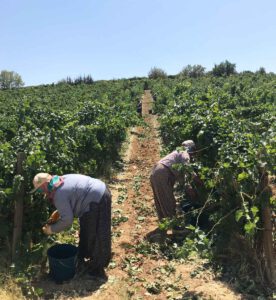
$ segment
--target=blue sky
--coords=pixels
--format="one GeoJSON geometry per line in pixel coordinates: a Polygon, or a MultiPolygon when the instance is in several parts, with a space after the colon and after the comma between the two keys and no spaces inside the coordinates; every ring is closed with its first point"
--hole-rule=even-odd
{"type": "Polygon", "coordinates": [[[152,67],[162,68],[169,75],[177,74],[186,65],[200,64],[210,71],[214,65],[226,60],[236,64],[237,71],[249,70],[255,71],[262,67],[268,72],[276,72],[276,0],[270,0],[122,0],[1,0],[0,9],[1,42],[0,49],[0,70],[14,71],[20,74],[26,86],[56,82],[68,76],[75,78],[80,75],[91,75],[94,80],[125,78],[137,76],[147,76],[152,67]]]}

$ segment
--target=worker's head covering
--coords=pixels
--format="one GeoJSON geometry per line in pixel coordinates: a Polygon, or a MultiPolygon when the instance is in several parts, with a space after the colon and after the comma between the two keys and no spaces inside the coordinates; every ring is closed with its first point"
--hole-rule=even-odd
{"type": "Polygon", "coordinates": [[[37,191],[43,184],[47,182],[48,184],[51,181],[52,177],[53,176],[47,173],[40,173],[36,174],[33,180],[34,189],[29,193],[33,193],[37,191]]]}
{"type": "Polygon", "coordinates": [[[52,203],[54,199],[54,197],[56,190],[64,184],[64,178],[61,176],[55,175],[53,176],[47,173],[39,173],[34,177],[33,181],[34,189],[30,192],[33,193],[37,191],[44,193],[44,197],[46,198],[52,203]]]}
{"type": "Polygon", "coordinates": [[[191,152],[195,151],[196,149],[195,144],[193,140],[186,140],[182,142],[182,145],[184,148],[188,153],[191,152]]]}

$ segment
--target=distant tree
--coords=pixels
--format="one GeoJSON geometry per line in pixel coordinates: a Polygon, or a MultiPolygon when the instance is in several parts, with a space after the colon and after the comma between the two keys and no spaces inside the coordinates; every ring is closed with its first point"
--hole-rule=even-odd
{"type": "Polygon", "coordinates": [[[258,74],[265,75],[266,73],[266,71],[264,67],[260,67],[258,71],[255,72],[258,74]]]}
{"type": "Polygon", "coordinates": [[[93,79],[92,79],[91,75],[86,75],[88,76],[82,76],[84,77],[80,76],[78,77],[74,80],[74,84],[79,84],[83,83],[87,84],[91,84],[93,83],[93,79]]]}
{"type": "Polygon", "coordinates": [[[69,84],[72,84],[73,83],[73,79],[72,81],[71,77],[67,76],[66,81],[65,82],[69,84]]]}
{"type": "Polygon", "coordinates": [[[197,78],[205,75],[205,68],[203,66],[199,65],[186,65],[178,75],[180,77],[186,77],[197,78]]]}
{"type": "Polygon", "coordinates": [[[94,82],[92,76],[90,75],[86,75],[88,76],[80,76],[73,80],[74,79],[70,79],[72,78],[68,76],[67,77],[66,79],[61,79],[63,80],[58,81],[58,84],[67,84],[74,85],[83,83],[88,84],[92,84],[94,82]]]}
{"type": "Polygon", "coordinates": [[[5,89],[18,88],[24,86],[24,82],[22,80],[21,76],[17,73],[13,71],[2,70],[0,74],[0,87],[1,89],[5,89]]]}
{"type": "Polygon", "coordinates": [[[236,65],[231,63],[230,62],[226,60],[226,61],[221,63],[218,65],[215,64],[214,68],[212,70],[212,74],[215,76],[227,76],[238,73],[236,71],[236,65]]]}
{"type": "Polygon", "coordinates": [[[163,78],[167,78],[167,75],[165,71],[159,68],[155,67],[151,68],[151,69],[148,74],[148,78],[152,79],[163,78]]]}
{"type": "Polygon", "coordinates": [[[243,71],[239,74],[247,75],[245,74],[249,75],[253,75],[255,73],[249,70],[245,70],[243,71]]]}

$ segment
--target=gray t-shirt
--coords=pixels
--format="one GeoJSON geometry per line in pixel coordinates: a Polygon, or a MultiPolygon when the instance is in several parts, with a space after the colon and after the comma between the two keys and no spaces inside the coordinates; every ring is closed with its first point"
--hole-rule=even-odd
{"type": "Polygon", "coordinates": [[[105,183],[98,179],[91,178],[91,177],[79,174],[69,174],[67,175],[63,175],[64,181],[63,185],[57,189],[55,193],[53,203],[58,211],[60,215],[60,220],[56,223],[51,226],[52,231],[56,233],[60,232],[67,228],[71,226],[73,221],[74,217],[80,218],[85,212],[89,211],[89,205],[92,201],[98,203],[102,197],[105,191],[106,187],[105,183]]]}

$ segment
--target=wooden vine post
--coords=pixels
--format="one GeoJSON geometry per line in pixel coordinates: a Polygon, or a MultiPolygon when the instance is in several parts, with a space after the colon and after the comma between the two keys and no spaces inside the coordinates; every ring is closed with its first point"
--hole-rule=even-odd
{"type": "Polygon", "coordinates": [[[263,235],[262,239],[263,243],[263,247],[265,262],[265,271],[267,279],[269,283],[272,287],[276,287],[276,262],[275,251],[273,241],[273,231],[272,216],[272,212],[270,207],[269,200],[273,193],[273,192],[269,184],[269,180],[268,173],[264,172],[261,178],[261,188],[262,186],[261,197],[265,204],[266,203],[262,210],[263,230],[263,235]]]}
{"type": "Polygon", "coordinates": [[[275,255],[273,247],[273,240],[271,216],[271,210],[268,206],[263,209],[262,215],[264,224],[263,239],[263,244],[264,252],[266,263],[266,275],[269,282],[272,286],[276,285],[275,255]]]}
{"type": "MultiPolygon", "coordinates": [[[[15,199],[14,218],[13,237],[12,238],[12,249],[11,258],[13,263],[16,259],[18,255],[18,250],[21,242],[22,230],[23,214],[23,210],[24,202],[23,202],[25,191],[24,184],[24,180],[20,185],[19,189],[15,195],[15,199]]],[[[17,154],[17,162],[16,171],[17,175],[19,175],[23,176],[23,163],[25,160],[25,153],[21,152],[17,154]]]]}

